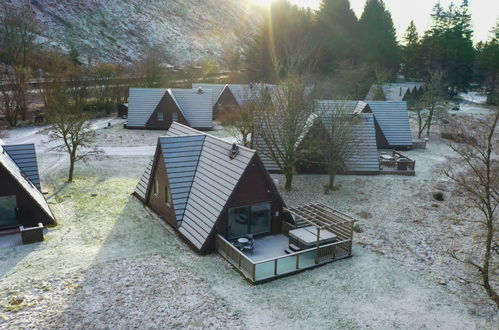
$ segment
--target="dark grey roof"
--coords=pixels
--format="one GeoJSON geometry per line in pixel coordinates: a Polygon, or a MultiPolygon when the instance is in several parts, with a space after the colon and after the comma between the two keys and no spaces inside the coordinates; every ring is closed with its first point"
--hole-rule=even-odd
{"type": "Polygon", "coordinates": [[[129,102],[127,120],[127,126],[130,127],[144,128],[147,122],[167,91],[167,89],[157,88],[129,88],[129,102]]]}
{"type": "Polygon", "coordinates": [[[205,90],[212,90],[212,105],[214,106],[217,102],[225,88],[226,88],[227,84],[219,84],[199,83],[195,83],[197,84],[192,84],[192,88],[194,89],[198,89],[200,87],[205,90]]]}
{"type": "Polygon", "coordinates": [[[233,144],[181,124],[174,122],[168,131],[166,137],[161,137],[159,141],[166,165],[176,213],[178,229],[196,248],[201,249],[206,242],[232,193],[254,155],[256,151],[240,146],[238,155],[234,159],[230,159],[229,154],[233,144]],[[189,191],[185,188],[190,187],[189,191]]]}
{"type": "Polygon", "coordinates": [[[41,188],[40,184],[40,180],[37,162],[36,152],[34,144],[20,144],[18,145],[3,145],[4,149],[9,155],[16,164],[27,178],[40,190],[41,188]]]}
{"type": "MultiPolygon", "coordinates": [[[[358,172],[367,173],[374,173],[379,172],[379,163],[376,140],[376,134],[373,114],[368,113],[366,114],[354,114],[351,116],[357,116],[360,121],[353,121],[350,125],[350,129],[352,130],[350,146],[352,153],[347,161],[345,161],[346,169],[347,173],[354,173],[358,172]]],[[[324,111],[318,110],[318,117],[326,128],[326,129],[331,130],[332,112],[330,108],[324,111]]]]}
{"type": "MultiPolygon", "coordinates": [[[[395,102],[402,101],[408,92],[412,92],[421,88],[424,86],[424,83],[416,82],[405,82],[403,83],[392,83],[381,85],[382,90],[386,101],[395,102]]],[[[375,97],[380,85],[372,85],[366,97],[366,100],[374,100],[375,97]]]]}
{"type": "Polygon", "coordinates": [[[367,101],[367,102],[373,113],[375,118],[388,142],[389,146],[412,146],[413,142],[411,129],[409,121],[408,111],[406,102],[397,102],[375,101],[367,101]]]}
{"type": "Polygon", "coordinates": [[[185,89],[169,89],[171,95],[191,127],[207,129],[213,127],[213,91],[211,90],[185,89]]]}
{"type": "Polygon", "coordinates": [[[153,160],[151,160],[146,168],[145,172],[144,173],[135,189],[135,194],[143,201],[147,200],[146,199],[147,189],[149,183],[153,162],[153,160]]]}
{"type": "Polygon", "coordinates": [[[22,172],[15,162],[9,155],[4,148],[4,146],[0,146],[0,165],[4,167],[13,177],[21,186],[26,192],[43,210],[49,217],[54,218],[52,213],[45,199],[39,189],[32,184],[22,172]]]}
{"type": "Polygon", "coordinates": [[[193,135],[189,136],[160,137],[159,140],[163,157],[168,175],[169,184],[171,191],[173,204],[175,209],[177,223],[180,227],[187,201],[194,179],[205,137],[204,135],[193,135]]]}
{"type": "Polygon", "coordinates": [[[323,108],[327,107],[333,110],[339,109],[346,113],[356,113],[354,114],[362,113],[368,105],[365,101],[343,100],[315,100],[315,108],[323,108]]]}

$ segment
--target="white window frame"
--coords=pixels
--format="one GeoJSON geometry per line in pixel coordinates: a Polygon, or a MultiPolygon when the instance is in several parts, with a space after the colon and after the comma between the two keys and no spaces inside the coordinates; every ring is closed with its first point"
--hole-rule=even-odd
{"type": "Polygon", "coordinates": [[[179,119],[178,112],[174,111],[172,114],[172,119],[173,121],[177,121],[177,123],[179,119]]]}
{"type": "Polygon", "coordinates": [[[159,111],[157,114],[157,120],[160,121],[164,121],[164,115],[163,111],[159,111]]]}

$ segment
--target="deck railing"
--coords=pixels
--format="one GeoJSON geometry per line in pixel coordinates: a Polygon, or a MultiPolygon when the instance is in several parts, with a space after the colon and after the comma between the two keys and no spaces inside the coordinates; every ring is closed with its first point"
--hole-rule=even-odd
{"type": "Polygon", "coordinates": [[[216,247],[217,251],[242,273],[248,280],[255,284],[285,275],[294,273],[315,267],[330,262],[351,256],[351,240],[343,240],[328,244],[296,252],[278,257],[256,262],[252,260],[219,234],[216,238],[216,247]]]}

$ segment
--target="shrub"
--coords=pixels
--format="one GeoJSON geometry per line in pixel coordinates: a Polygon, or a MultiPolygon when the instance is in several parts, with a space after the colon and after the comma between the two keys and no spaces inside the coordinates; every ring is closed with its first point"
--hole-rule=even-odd
{"type": "Polygon", "coordinates": [[[435,200],[440,201],[444,201],[444,193],[440,191],[436,191],[438,192],[433,192],[432,195],[435,200]]]}

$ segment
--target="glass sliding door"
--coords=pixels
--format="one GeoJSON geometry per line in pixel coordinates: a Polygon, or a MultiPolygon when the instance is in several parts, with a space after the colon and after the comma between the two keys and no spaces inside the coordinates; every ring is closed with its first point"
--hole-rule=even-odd
{"type": "Polygon", "coordinates": [[[229,220],[228,237],[229,239],[243,236],[248,234],[248,228],[250,221],[250,207],[238,207],[229,209],[229,220]]]}
{"type": "Polygon", "coordinates": [[[19,225],[16,214],[16,195],[11,195],[9,196],[0,196],[0,229],[5,228],[14,227],[19,225]]]}
{"type": "Polygon", "coordinates": [[[229,209],[228,226],[228,238],[231,239],[243,236],[250,234],[254,235],[268,233],[271,231],[271,203],[266,203],[264,204],[257,204],[249,206],[239,207],[229,209]]]}
{"type": "Polygon", "coordinates": [[[251,206],[251,216],[250,233],[254,235],[258,234],[269,233],[271,230],[271,203],[263,204],[255,205],[251,206]]]}

